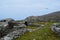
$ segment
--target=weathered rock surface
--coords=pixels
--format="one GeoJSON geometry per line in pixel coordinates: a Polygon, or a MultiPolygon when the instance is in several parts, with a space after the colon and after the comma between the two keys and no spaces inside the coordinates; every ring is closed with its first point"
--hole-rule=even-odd
{"type": "Polygon", "coordinates": [[[21,26],[18,26],[12,29],[11,30],[7,35],[0,39],[1,40],[13,40],[15,38],[19,37],[26,32],[26,25],[22,24],[21,26]]]}
{"type": "Polygon", "coordinates": [[[53,26],[51,28],[51,30],[60,36],[60,24],[58,23],[57,23],[53,24],[53,26]]]}
{"type": "Polygon", "coordinates": [[[29,22],[34,22],[38,21],[39,23],[39,21],[42,22],[40,21],[45,22],[51,22],[49,21],[54,22],[60,22],[60,11],[56,11],[58,12],[53,12],[49,14],[40,16],[30,16],[25,19],[26,20],[29,22]]]}

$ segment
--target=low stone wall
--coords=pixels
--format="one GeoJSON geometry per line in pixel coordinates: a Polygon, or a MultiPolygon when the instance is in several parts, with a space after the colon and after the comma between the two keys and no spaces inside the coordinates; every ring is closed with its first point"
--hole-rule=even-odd
{"type": "MultiPolygon", "coordinates": [[[[38,28],[32,29],[27,29],[28,32],[32,32],[40,29],[45,26],[43,25],[38,24],[34,24],[32,25],[38,28]]],[[[30,26],[32,26],[31,23],[30,26]]]]}

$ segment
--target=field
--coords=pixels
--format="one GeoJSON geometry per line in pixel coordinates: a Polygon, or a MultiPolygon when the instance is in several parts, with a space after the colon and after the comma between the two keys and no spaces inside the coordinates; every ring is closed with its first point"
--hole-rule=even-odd
{"type": "MultiPolygon", "coordinates": [[[[52,22],[42,22],[38,24],[44,24],[45,26],[39,30],[38,30],[31,32],[27,32],[23,35],[21,37],[14,39],[17,40],[60,40],[60,37],[55,34],[55,33],[50,30],[52,29],[50,29],[52,24],[54,23],[52,22]]],[[[32,28],[32,29],[36,27],[29,27],[27,28],[32,28]]],[[[37,21],[37,23],[38,23],[38,22],[37,21]]]]}

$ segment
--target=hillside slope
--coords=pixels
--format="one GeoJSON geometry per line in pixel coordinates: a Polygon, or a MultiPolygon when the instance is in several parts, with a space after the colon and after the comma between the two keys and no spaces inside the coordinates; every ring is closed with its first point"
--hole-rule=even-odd
{"type": "Polygon", "coordinates": [[[60,37],[55,34],[55,33],[50,30],[50,27],[52,23],[50,22],[44,22],[43,24],[46,26],[44,27],[43,28],[33,32],[28,32],[26,33],[22,36],[18,38],[15,39],[18,40],[60,40],[60,37]]]}
{"type": "Polygon", "coordinates": [[[48,14],[41,16],[30,16],[25,19],[26,20],[31,22],[36,21],[49,21],[60,22],[60,11],[56,11],[58,12],[55,12],[48,14]]]}

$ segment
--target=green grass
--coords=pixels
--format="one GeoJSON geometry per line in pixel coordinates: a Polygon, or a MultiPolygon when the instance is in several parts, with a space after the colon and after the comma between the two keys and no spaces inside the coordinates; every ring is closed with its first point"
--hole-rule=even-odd
{"type": "Polygon", "coordinates": [[[34,40],[32,39],[39,40],[60,40],[60,37],[55,34],[55,33],[50,30],[50,25],[53,23],[51,22],[44,22],[43,24],[46,26],[42,28],[42,29],[34,31],[35,32],[28,32],[23,35],[19,38],[16,38],[16,40],[34,40]]]}
{"type": "Polygon", "coordinates": [[[34,26],[27,26],[28,29],[36,29],[38,27],[34,26]]]}

